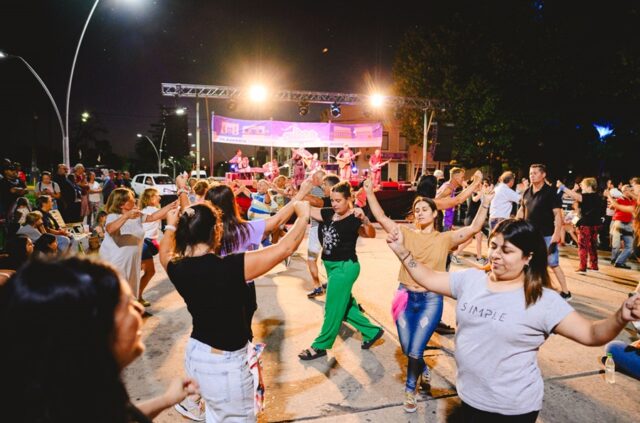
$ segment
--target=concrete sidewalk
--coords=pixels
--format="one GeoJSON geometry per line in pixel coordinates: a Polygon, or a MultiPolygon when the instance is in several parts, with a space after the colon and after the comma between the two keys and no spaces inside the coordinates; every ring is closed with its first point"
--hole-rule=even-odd
{"type": "MultiPolygon", "coordinates": [[[[280,265],[267,275],[256,281],[259,308],[254,319],[255,340],[268,343],[263,359],[267,409],[259,418],[263,422],[306,421],[376,422],[401,421],[456,421],[459,402],[455,389],[454,336],[434,335],[425,356],[433,371],[432,396],[420,400],[418,411],[412,415],[404,413],[402,408],[406,360],[401,351],[390,312],[390,301],[397,287],[398,261],[386,246],[382,230],[376,239],[360,239],[357,252],[363,269],[353,291],[369,317],[385,328],[385,336],[370,350],[360,350],[361,336],[344,324],[336,344],[326,357],[309,362],[301,362],[296,356],[303,348],[307,348],[318,333],[322,322],[324,296],[310,301],[305,295],[311,286],[306,267],[306,241],[292,260],[288,269],[280,265]]],[[[545,380],[545,401],[539,422],[634,422],[640,415],[640,382],[618,373],[614,385],[606,384],[599,361],[603,347],[584,347],[560,336],[552,336],[540,350],[539,361],[545,380]]],[[[147,351],[125,371],[125,380],[133,401],[137,401],[161,393],[171,377],[183,374],[184,348],[191,329],[191,320],[183,302],[158,265],[158,271],[144,296],[154,305],[148,310],[155,315],[146,320],[143,330],[147,351]]],[[[640,279],[640,271],[613,268],[604,259],[600,265],[601,271],[578,274],[573,271],[577,266],[575,248],[563,247],[561,263],[574,297],[572,305],[588,318],[599,319],[615,311],[640,279]]],[[[155,418],[156,422],[186,421],[172,408],[155,418]]],[[[443,321],[455,326],[453,301],[446,299],[443,321]]],[[[636,338],[635,330],[629,325],[617,338],[627,342],[636,338]]]]}

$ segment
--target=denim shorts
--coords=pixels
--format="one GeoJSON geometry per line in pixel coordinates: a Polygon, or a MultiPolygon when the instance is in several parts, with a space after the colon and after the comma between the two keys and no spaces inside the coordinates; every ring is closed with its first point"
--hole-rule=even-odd
{"type": "MultiPolygon", "coordinates": [[[[557,247],[554,252],[554,253],[548,255],[548,266],[553,268],[554,267],[558,267],[559,265],[559,251],[557,247]]],[[[545,236],[544,238],[547,248],[548,248],[551,242],[551,240],[552,236],[545,236]]]]}
{"type": "Polygon", "coordinates": [[[256,422],[256,417],[254,409],[254,391],[253,378],[248,364],[247,350],[246,346],[236,351],[220,351],[212,352],[212,347],[195,339],[190,338],[187,344],[185,356],[185,367],[188,375],[196,379],[200,388],[200,393],[206,404],[206,422],[256,422]]]}

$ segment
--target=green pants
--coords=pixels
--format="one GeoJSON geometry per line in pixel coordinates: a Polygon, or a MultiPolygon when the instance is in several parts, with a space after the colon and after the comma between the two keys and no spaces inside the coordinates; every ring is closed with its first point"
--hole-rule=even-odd
{"type": "Polygon", "coordinates": [[[372,339],[378,334],[380,327],[374,325],[361,312],[356,301],[350,293],[360,271],[360,264],[352,261],[323,261],[328,277],[328,286],[326,296],[324,319],[321,332],[312,344],[313,349],[331,349],[338,334],[343,319],[363,334],[363,341],[368,341],[372,339]]]}

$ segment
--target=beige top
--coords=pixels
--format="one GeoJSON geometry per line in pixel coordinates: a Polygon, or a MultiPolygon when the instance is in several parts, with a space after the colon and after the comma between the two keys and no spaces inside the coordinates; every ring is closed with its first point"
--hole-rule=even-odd
{"type": "MultiPolygon", "coordinates": [[[[453,232],[440,232],[436,231],[428,232],[420,232],[406,226],[399,226],[404,236],[404,245],[411,253],[417,261],[436,271],[446,271],[446,263],[448,254],[452,247],[452,236],[453,232]]],[[[404,266],[401,266],[398,279],[406,287],[411,290],[426,291],[426,289],[415,282],[411,277],[404,266]]]]}

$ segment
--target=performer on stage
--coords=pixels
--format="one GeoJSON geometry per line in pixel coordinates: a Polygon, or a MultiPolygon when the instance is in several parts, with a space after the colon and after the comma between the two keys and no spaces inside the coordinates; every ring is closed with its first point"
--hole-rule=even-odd
{"type": "Polygon", "coordinates": [[[264,176],[269,182],[271,182],[280,174],[277,159],[272,159],[272,160],[264,164],[263,167],[265,169],[264,176]]]}
{"type": "Polygon", "coordinates": [[[381,149],[376,149],[374,153],[370,158],[369,162],[371,175],[371,179],[373,183],[373,187],[376,188],[380,187],[381,179],[382,160],[381,149]]]}
{"type": "Polygon", "coordinates": [[[250,172],[249,158],[247,156],[243,156],[245,157],[242,157],[238,164],[238,169],[236,170],[240,173],[246,173],[250,172]]]}
{"type": "Polygon", "coordinates": [[[301,145],[297,149],[293,149],[293,154],[292,158],[293,162],[293,182],[297,190],[305,178],[305,169],[306,165],[304,162],[312,157],[311,153],[307,150],[301,145]]]}
{"type": "Polygon", "coordinates": [[[318,158],[318,153],[313,153],[311,160],[309,162],[308,168],[308,172],[312,174],[314,172],[317,170],[321,170],[322,168],[322,163],[318,158]]]}
{"type": "Polygon", "coordinates": [[[237,172],[243,158],[242,155],[242,150],[238,149],[235,156],[228,161],[230,165],[230,172],[237,172]]]}
{"type": "Polygon", "coordinates": [[[337,154],[336,158],[338,162],[340,170],[340,179],[349,181],[351,177],[351,166],[353,159],[361,153],[355,153],[350,149],[348,144],[344,144],[343,149],[337,154]]]}

